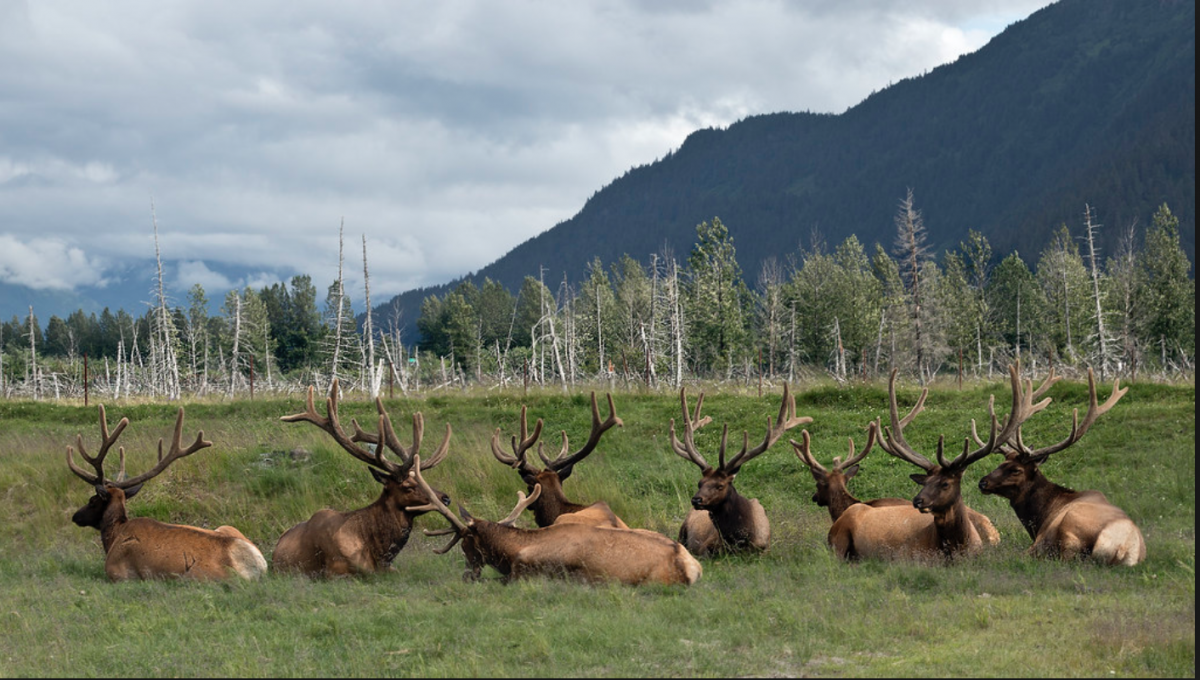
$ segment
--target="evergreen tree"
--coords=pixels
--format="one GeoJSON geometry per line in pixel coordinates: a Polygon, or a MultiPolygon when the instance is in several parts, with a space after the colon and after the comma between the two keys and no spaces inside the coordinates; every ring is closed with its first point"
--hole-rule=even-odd
{"type": "Polygon", "coordinates": [[[987,293],[989,307],[993,310],[995,326],[1000,335],[1002,355],[1011,358],[1019,358],[1022,353],[1032,353],[1045,347],[1046,341],[1046,300],[1034,275],[1021,258],[1018,252],[1014,251],[999,263],[990,277],[987,293]]]}
{"type": "Polygon", "coordinates": [[[1036,277],[1046,299],[1048,316],[1046,323],[1051,349],[1068,363],[1073,363],[1077,360],[1076,349],[1086,330],[1089,305],[1090,279],[1077,245],[1073,240],[1066,225],[1062,224],[1039,258],[1036,277]]]}
{"type": "Polygon", "coordinates": [[[753,308],[753,297],[743,280],[732,238],[718,217],[711,222],[703,222],[697,226],[698,240],[688,258],[688,268],[685,280],[685,304],[689,317],[691,357],[698,372],[715,371],[728,372],[747,354],[747,319],[753,308]]]}
{"type": "Polygon", "coordinates": [[[1165,369],[1176,361],[1188,367],[1194,365],[1195,349],[1195,280],[1189,276],[1190,263],[1180,244],[1178,221],[1165,203],[1154,213],[1152,227],[1147,231],[1141,265],[1143,286],[1139,297],[1146,310],[1143,334],[1148,344],[1154,347],[1161,367],[1165,369]]]}

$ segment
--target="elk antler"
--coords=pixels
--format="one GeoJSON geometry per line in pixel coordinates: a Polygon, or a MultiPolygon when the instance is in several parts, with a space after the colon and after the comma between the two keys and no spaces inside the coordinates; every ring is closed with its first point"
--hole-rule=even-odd
{"type": "Polygon", "coordinates": [[[103,461],[112,445],[128,424],[128,418],[122,418],[115,430],[109,435],[104,407],[100,405],[99,409],[101,424],[102,442],[101,449],[94,458],[87,455],[83,447],[82,435],[77,435],[77,443],[81,456],[97,471],[95,476],[88,474],[75,465],[72,454],[72,448],[68,445],[67,452],[68,465],[75,474],[94,485],[108,483],[123,489],[129,489],[139,485],[157,476],[176,460],[213,445],[213,443],[204,439],[202,430],[198,432],[196,440],[186,449],[182,449],[182,432],[184,417],[184,407],[179,407],[172,442],[168,451],[164,456],[162,437],[159,439],[157,464],[149,470],[132,478],[125,479],[125,458],[123,446],[119,450],[120,464],[120,473],[115,481],[105,479],[103,471],[103,461]]]}
{"type": "MultiPolygon", "coordinates": [[[[847,459],[843,462],[840,457],[834,457],[832,471],[841,472],[861,462],[872,449],[876,441],[877,433],[877,423],[872,421],[867,426],[868,436],[867,443],[861,453],[855,456],[855,447],[853,438],[849,438],[849,451],[847,459]]],[[[801,432],[803,443],[799,443],[794,440],[789,440],[800,460],[812,469],[822,472],[829,472],[811,455],[810,436],[806,429],[801,432]]]]}
{"type": "Polygon", "coordinates": [[[707,416],[700,418],[700,413],[705,393],[701,392],[697,400],[693,414],[689,414],[686,398],[686,388],[681,388],[680,395],[684,425],[682,443],[675,435],[675,419],[670,420],[670,443],[675,453],[699,466],[701,470],[706,472],[711,468],[696,448],[694,442],[694,432],[710,422],[712,417],[707,416]]]}
{"type": "Polygon", "coordinates": [[[1055,444],[1035,450],[1025,446],[1022,440],[1020,428],[1018,428],[1014,440],[1014,445],[1021,455],[1030,459],[1039,464],[1045,461],[1050,455],[1066,449],[1078,441],[1090,428],[1099,416],[1107,412],[1122,398],[1129,388],[1120,388],[1118,379],[1114,380],[1112,393],[1102,406],[1098,402],[1093,368],[1088,367],[1089,395],[1089,406],[1082,423],[1079,422],[1078,407],[1073,410],[1072,430],[1065,439],[1055,444]]]}
{"type": "Polygon", "coordinates": [[[500,448],[499,440],[501,429],[497,427],[491,439],[491,449],[495,457],[501,462],[530,475],[536,475],[538,471],[529,465],[526,459],[526,453],[540,437],[543,427],[543,421],[540,417],[536,422],[534,431],[532,435],[528,435],[527,416],[527,407],[522,405],[520,418],[519,435],[512,435],[512,444],[513,454],[509,455],[500,448]]]}
{"type": "MultiPolygon", "coordinates": [[[[353,418],[351,422],[355,434],[349,437],[342,428],[338,414],[338,403],[339,385],[336,377],[331,383],[329,395],[326,400],[327,417],[317,413],[314,404],[314,388],[310,385],[307,396],[305,412],[280,417],[283,422],[310,422],[331,435],[340,446],[358,460],[386,472],[396,479],[402,479],[414,464],[423,436],[423,415],[419,412],[413,413],[413,443],[411,447],[404,447],[395,434],[390,419],[379,397],[375,400],[379,421],[379,434],[366,433],[353,418]],[[401,463],[396,463],[385,457],[386,450],[390,450],[401,458],[401,463]],[[372,450],[357,446],[359,442],[374,445],[372,450]]],[[[444,439],[432,456],[423,465],[427,469],[435,465],[446,456],[452,431],[448,422],[444,439]]]]}
{"type": "Polygon", "coordinates": [[[614,426],[623,427],[623,422],[615,413],[615,408],[611,394],[607,395],[610,414],[606,421],[601,421],[594,390],[591,394],[592,426],[589,438],[583,447],[574,453],[567,456],[568,446],[568,438],[566,432],[562,430],[562,447],[555,459],[551,460],[542,453],[541,445],[538,446],[538,454],[547,468],[556,472],[561,480],[566,480],[571,473],[574,465],[593,451],[598,443],[602,435],[614,426]]]}
{"type": "MultiPolygon", "coordinates": [[[[425,492],[431,502],[418,506],[410,506],[406,508],[409,512],[420,512],[435,511],[447,518],[452,525],[452,529],[442,530],[424,530],[425,534],[429,536],[445,535],[454,532],[454,538],[443,548],[434,550],[435,553],[443,554],[455,545],[470,528],[473,523],[472,519],[463,520],[453,513],[440,500],[437,493],[428,484],[420,473],[419,454],[418,461],[409,474],[425,492]]],[[[527,497],[524,492],[518,491],[518,504],[508,516],[496,524],[511,526],[526,508],[538,499],[541,492],[541,484],[535,484],[533,490],[527,497]]]]}
{"type": "Polygon", "coordinates": [[[794,427],[813,422],[811,417],[796,417],[794,396],[790,394],[789,385],[785,383],[780,411],[773,427],[769,418],[767,433],[763,441],[756,447],[748,450],[748,432],[744,432],[744,440],[742,450],[726,464],[724,459],[725,447],[725,436],[723,433],[720,451],[720,467],[732,473],[736,473],[744,463],[764,452],[780,438],[784,432],[794,427]]]}

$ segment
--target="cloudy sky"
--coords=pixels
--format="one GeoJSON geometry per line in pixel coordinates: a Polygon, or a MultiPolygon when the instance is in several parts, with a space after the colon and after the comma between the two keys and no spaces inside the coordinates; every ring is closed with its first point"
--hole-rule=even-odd
{"type": "Polygon", "coordinates": [[[173,297],[180,303],[194,282],[219,299],[231,288],[260,287],[302,272],[322,291],[337,277],[339,229],[344,233],[346,283],[359,308],[365,239],[373,305],[412,288],[442,284],[487,265],[526,240],[575,215],[591,195],[628,170],[664,157],[697,128],[726,126],[750,115],[782,111],[842,112],[876,91],[976,50],[1011,23],[1050,3],[1046,0],[736,0],[490,1],[182,1],[0,0],[0,282],[60,291],[112,283],[131,259],[154,260],[154,224],[173,297]]]}

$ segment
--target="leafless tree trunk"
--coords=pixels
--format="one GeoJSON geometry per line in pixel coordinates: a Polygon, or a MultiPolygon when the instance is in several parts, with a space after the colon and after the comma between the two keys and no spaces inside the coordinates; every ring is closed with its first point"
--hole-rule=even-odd
{"type": "Polygon", "coordinates": [[[1094,233],[1098,226],[1092,222],[1092,210],[1089,205],[1085,204],[1085,222],[1090,270],[1093,286],[1093,296],[1095,304],[1095,330],[1101,382],[1105,381],[1110,371],[1110,357],[1109,334],[1105,326],[1100,283],[1100,275],[1094,233]]]}
{"type": "Polygon", "coordinates": [[[152,218],[157,266],[157,302],[156,327],[150,336],[157,339],[152,342],[152,362],[162,381],[161,387],[168,398],[173,400],[179,398],[179,375],[175,341],[175,329],[165,292],[162,262],[159,245],[157,224],[153,201],[151,201],[152,218]],[[154,344],[160,345],[155,352],[154,344]]]}
{"type": "Polygon", "coordinates": [[[229,385],[229,391],[228,396],[231,400],[235,394],[237,386],[237,379],[240,373],[238,363],[238,359],[240,346],[242,313],[241,312],[241,295],[235,291],[234,294],[236,300],[233,336],[233,342],[231,350],[229,385]]]}

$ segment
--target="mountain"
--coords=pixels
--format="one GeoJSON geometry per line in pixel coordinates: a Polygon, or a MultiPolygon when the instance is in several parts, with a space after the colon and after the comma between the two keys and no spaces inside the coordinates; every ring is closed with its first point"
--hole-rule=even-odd
{"type": "Polygon", "coordinates": [[[875,243],[892,250],[897,205],[911,187],[934,251],[957,249],[971,228],[987,236],[998,260],[1016,250],[1032,269],[1053,230],[1064,223],[1079,236],[1086,206],[1092,209],[1102,255],[1114,252],[1121,233],[1133,223],[1144,229],[1164,202],[1179,219],[1183,248],[1195,262],[1195,8],[1194,0],[1061,0],[1012,25],[978,51],[879,91],[840,115],[786,112],[749,117],[722,129],[699,129],[668,157],[632,169],[595,193],[575,216],[522,243],[486,267],[446,284],[406,292],[373,309],[374,319],[401,318],[405,342],[416,342],[420,303],[430,295],[442,297],[464,281],[496,280],[514,293],[544,266],[544,280],[553,290],[564,277],[576,283],[595,257],[607,266],[627,254],[648,265],[653,255],[669,252],[682,263],[696,242],[696,226],[717,216],[729,230],[746,282],[753,287],[763,262],[772,257],[782,264],[818,240],[831,248],[853,234],[872,251],[875,243]]]}

